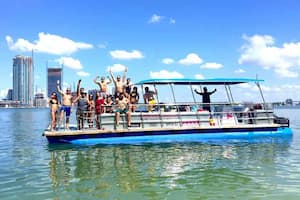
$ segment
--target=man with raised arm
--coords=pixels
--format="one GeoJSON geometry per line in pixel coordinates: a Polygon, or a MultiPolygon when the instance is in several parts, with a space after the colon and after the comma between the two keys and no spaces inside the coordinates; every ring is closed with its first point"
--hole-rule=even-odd
{"type": "Polygon", "coordinates": [[[203,110],[207,110],[207,111],[211,112],[210,101],[211,103],[210,99],[210,95],[211,95],[217,91],[217,89],[212,90],[214,91],[208,92],[208,91],[207,87],[204,87],[203,90],[203,92],[201,92],[196,89],[194,90],[195,92],[196,93],[202,96],[202,103],[204,104],[203,106],[203,110]]]}
{"type": "Polygon", "coordinates": [[[101,77],[101,81],[98,81],[99,77],[98,75],[93,81],[93,82],[99,86],[100,90],[100,95],[104,97],[108,96],[107,95],[107,85],[111,83],[112,81],[109,76],[107,81],[105,78],[106,77],[101,77]]]}
{"type": "Polygon", "coordinates": [[[60,87],[60,82],[61,81],[57,80],[57,91],[61,94],[62,98],[62,105],[60,109],[61,112],[60,117],[60,124],[61,124],[65,113],[66,118],[65,121],[65,128],[68,129],[69,129],[69,120],[71,112],[72,101],[72,97],[70,88],[68,88],[66,89],[66,93],[63,92],[60,87]]]}
{"type": "Polygon", "coordinates": [[[127,68],[125,68],[123,77],[122,80],[120,75],[117,76],[117,78],[116,80],[112,72],[111,67],[110,70],[110,74],[115,86],[115,97],[116,99],[119,95],[120,94],[124,92],[124,88],[126,77],[127,68]]]}
{"type": "Polygon", "coordinates": [[[148,104],[148,111],[150,112],[152,111],[154,106],[156,103],[154,96],[155,95],[157,95],[157,91],[155,88],[155,91],[153,91],[149,90],[149,89],[148,85],[146,88],[145,86],[145,91],[143,96],[144,100],[144,103],[147,104],[148,104]]]}

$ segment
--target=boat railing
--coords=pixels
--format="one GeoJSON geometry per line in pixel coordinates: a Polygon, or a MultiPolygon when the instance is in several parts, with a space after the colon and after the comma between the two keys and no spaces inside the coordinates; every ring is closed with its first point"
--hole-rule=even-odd
{"type": "MultiPolygon", "coordinates": [[[[243,125],[270,124],[274,124],[275,118],[271,104],[236,103],[226,103],[228,102],[213,103],[209,104],[211,111],[204,110],[203,107],[207,107],[207,104],[201,103],[181,102],[176,104],[172,103],[161,103],[152,105],[149,111],[149,105],[145,104],[138,104],[134,105],[135,111],[130,113],[131,117],[131,128],[152,128],[174,127],[218,127],[243,125]]],[[[84,121],[86,125],[87,123],[89,128],[95,128],[116,129],[115,113],[103,113],[97,114],[93,111],[87,111],[79,115],[77,119],[84,121]]],[[[126,118],[126,114],[120,114],[120,123],[122,128],[127,128],[126,118]]],[[[130,111],[133,105],[129,105],[128,108],[130,111]]],[[[112,110],[116,111],[116,106],[114,105],[112,110]]]]}

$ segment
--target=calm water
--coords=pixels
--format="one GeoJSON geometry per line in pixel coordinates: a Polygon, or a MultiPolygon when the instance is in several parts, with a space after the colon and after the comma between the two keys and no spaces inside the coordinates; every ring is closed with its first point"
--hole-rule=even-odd
{"type": "Polygon", "coordinates": [[[235,141],[208,143],[188,143],[133,145],[95,146],[84,147],[80,146],[58,145],[49,145],[45,138],[41,136],[44,128],[48,125],[49,118],[47,109],[0,109],[0,199],[31,199],[50,199],[54,200],[77,199],[152,199],[156,200],[167,199],[287,199],[300,199],[300,109],[284,109],[276,110],[276,113],[282,116],[288,116],[291,120],[291,126],[294,132],[293,138],[256,140],[252,141],[235,141]]]}

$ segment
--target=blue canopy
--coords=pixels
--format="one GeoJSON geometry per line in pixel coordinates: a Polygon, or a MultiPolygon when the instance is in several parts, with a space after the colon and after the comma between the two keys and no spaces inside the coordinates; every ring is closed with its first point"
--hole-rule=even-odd
{"type": "Polygon", "coordinates": [[[265,80],[259,79],[237,78],[230,78],[232,79],[226,78],[213,78],[211,79],[151,79],[143,80],[139,82],[135,83],[135,85],[142,85],[144,84],[155,85],[175,84],[178,85],[229,85],[254,82],[255,83],[262,82],[265,80]]]}

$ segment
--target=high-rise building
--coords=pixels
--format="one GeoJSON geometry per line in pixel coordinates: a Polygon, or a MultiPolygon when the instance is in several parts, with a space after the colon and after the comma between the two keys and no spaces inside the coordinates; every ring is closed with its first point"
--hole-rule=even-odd
{"type": "Polygon", "coordinates": [[[11,89],[9,89],[7,93],[7,95],[6,99],[11,101],[12,99],[13,101],[13,90],[11,89]]]}
{"type": "Polygon", "coordinates": [[[61,81],[60,82],[60,87],[61,89],[62,79],[62,68],[48,68],[47,71],[48,69],[47,78],[47,93],[48,97],[50,97],[52,92],[56,91],[57,93],[57,80],[61,81]]]}
{"type": "Polygon", "coordinates": [[[33,98],[34,80],[33,67],[32,58],[27,56],[17,55],[13,60],[13,100],[16,101],[20,101],[22,105],[32,106],[33,104],[33,98]]]}

